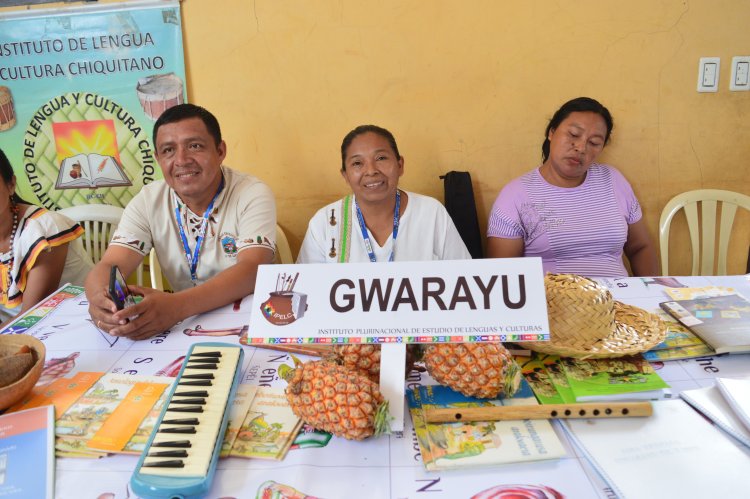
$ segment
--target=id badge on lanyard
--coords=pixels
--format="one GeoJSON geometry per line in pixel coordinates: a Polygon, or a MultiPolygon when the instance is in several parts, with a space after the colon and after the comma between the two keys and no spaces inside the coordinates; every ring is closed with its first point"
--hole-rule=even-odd
{"type": "MultiPolygon", "coordinates": [[[[377,261],[367,229],[360,209],[355,198],[355,207],[358,220],[362,234],[366,251],[367,251],[370,261],[374,263],[377,261]]],[[[396,197],[392,235],[392,246],[388,261],[392,262],[394,258],[395,245],[398,233],[400,214],[400,191],[396,189],[396,197]]]]}
{"type": "MultiPolygon", "coordinates": [[[[216,200],[223,189],[224,185],[223,176],[220,186],[203,215],[196,240],[195,249],[191,251],[183,223],[180,214],[180,204],[176,199],[175,206],[175,217],[182,243],[192,282],[194,286],[197,285],[197,278],[196,271],[201,249],[204,241],[210,216],[216,200]]],[[[173,191],[175,198],[177,197],[173,191]]]]}

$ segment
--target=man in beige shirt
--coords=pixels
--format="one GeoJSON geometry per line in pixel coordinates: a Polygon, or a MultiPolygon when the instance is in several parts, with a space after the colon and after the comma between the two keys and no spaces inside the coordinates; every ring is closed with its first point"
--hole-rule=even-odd
{"type": "Polygon", "coordinates": [[[96,326],[114,336],[123,336],[138,340],[163,332],[187,317],[226,305],[253,292],[258,265],[272,262],[275,248],[276,216],[274,198],[269,188],[255,177],[242,174],[222,165],[227,152],[216,118],[205,109],[191,104],[182,104],[166,110],[156,122],[153,133],[157,159],[165,179],[149,184],[128,204],[110,245],[102,259],[89,274],[85,284],[91,317],[96,326]],[[140,302],[119,312],[108,293],[110,269],[116,264],[126,277],[135,270],[153,246],[164,274],[175,292],[171,293],[133,286],[132,290],[144,296],[140,302]]]}

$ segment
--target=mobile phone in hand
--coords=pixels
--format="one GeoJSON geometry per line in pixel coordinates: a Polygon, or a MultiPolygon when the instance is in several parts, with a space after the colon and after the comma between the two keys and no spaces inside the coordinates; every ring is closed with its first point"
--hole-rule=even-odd
{"type": "Polygon", "coordinates": [[[136,301],[128,287],[124,277],[117,266],[113,266],[110,273],[109,292],[111,298],[119,311],[123,309],[136,304],[136,301]]]}

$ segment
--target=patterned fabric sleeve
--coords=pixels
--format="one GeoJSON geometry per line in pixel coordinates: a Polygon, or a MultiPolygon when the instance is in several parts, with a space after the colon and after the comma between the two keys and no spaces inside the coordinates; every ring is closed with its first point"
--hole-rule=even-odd
{"type": "Polygon", "coordinates": [[[111,244],[126,247],[135,251],[144,256],[150,252],[152,245],[152,240],[151,231],[149,225],[149,219],[148,210],[145,193],[141,190],[128,204],[125,209],[117,229],[114,233],[112,239],[111,244]]]}
{"type": "Polygon", "coordinates": [[[276,226],[276,210],[274,196],[269,187],[260,182],[256,182],[248,188],[242,190],[238,202],[240,212],[239,221],[239,233],[237,237],[237,246],[238,252],[244,249],[262,247],[270,249],[275,252],[276,226]]]}
{"type": "Polygon", "coordinates": [[[21,303],[23,291],[25,290],[29,273],[35,264],[40,253],[45,250],[66,244],[78,238],[83,234],[83,230],[79,224],[60,214],[37,207],[30,207],[20,223],[13,246],[14,260],[13,268],[11,272],[13,279],[8,288],[8,294],[7,307],[15,307],[21,303]]]}

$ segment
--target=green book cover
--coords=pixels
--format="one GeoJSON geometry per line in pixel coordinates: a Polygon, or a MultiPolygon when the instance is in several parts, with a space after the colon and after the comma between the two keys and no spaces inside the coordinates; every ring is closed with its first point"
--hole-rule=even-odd
{"type": "Polygon", "coordinates": [[[560,356],[554,355],[540,355],[540,358],[544,366],[547,371],[551,381],[560,395],[563,403],[576,403],[576,398],[571,388],[563,368],[560,356]]]}
{"type": "Polygon", "coordinates": [[[652,366],[640,355],[605,359],[593,359],[585,360],[569,358],[561,358],[561,363],[571,389],[577,402],[627,400],[652,400],[672,397],[669,386],[654,370],[652,366]]]}
{"type": "Polygon", "coordinates": [[[530,386],[540,404],[560,404],[565,402],[558,392],[541,360],[537,356],[527,357],[515,356],[515,360],[520,366],[524,377],[530,386]]]}

